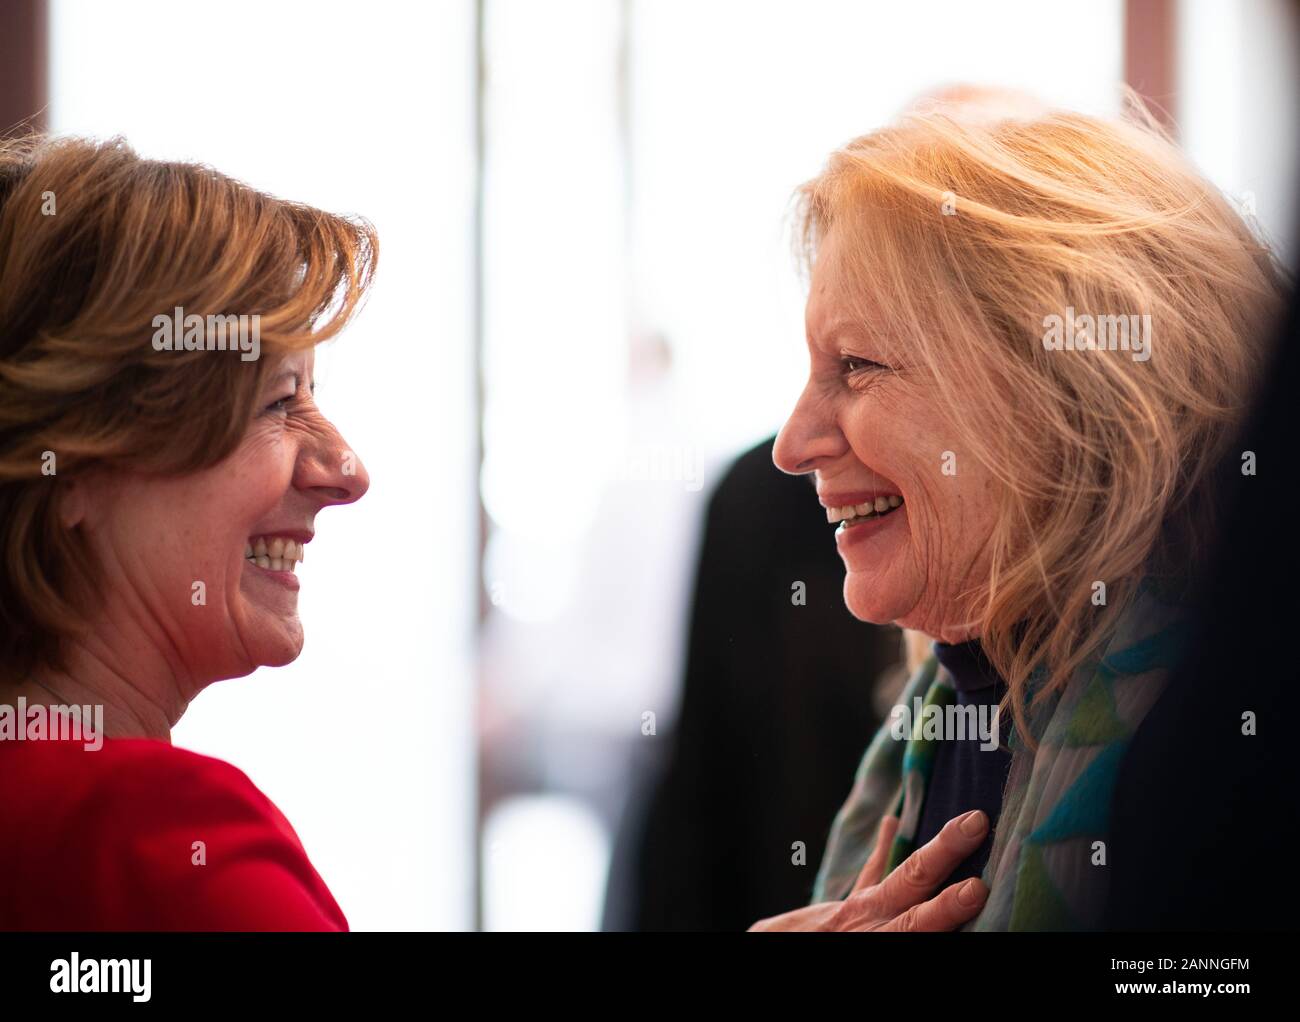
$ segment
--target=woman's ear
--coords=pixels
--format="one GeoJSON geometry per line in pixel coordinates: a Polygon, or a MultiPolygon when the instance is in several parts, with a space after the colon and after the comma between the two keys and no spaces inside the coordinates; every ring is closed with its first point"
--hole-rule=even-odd
{"type": "Polygon", "coordinates": [[[84,478],[75,477],[61,479],[58,484],[58,490],[56,495],[57,509],[60,521],[64,528],[70,530],[81,525],[85,519],[87,508],[87,484],[84,478]]]}

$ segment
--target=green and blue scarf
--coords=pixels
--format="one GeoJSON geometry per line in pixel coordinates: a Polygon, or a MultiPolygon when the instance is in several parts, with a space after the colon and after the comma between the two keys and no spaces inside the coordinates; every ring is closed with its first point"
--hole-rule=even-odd
{"type": "MultiPolygon", "coordinates": [[[[1029,728],[1039,746],[1032,751],[1011,727],[1006,744],[1012,759],[991,853],[982,877],[990,892],[984,910],[964,930],[1086,930],[1100,927],[1108,884],[1107,860],[1111,799],[1122,758],[1136,729],[1160,695],[1184,645],[1183,614],[1144,586],[1118,621],[1099,656],[1079,668],[1062,690],[1042,697],[1029,713],[1029,728]]],[[[880,820],[887,811],[901,819],[887,862],[886,875],[912,851],[936,749],[935,740],[922,736],[922,712],[908,738],[895,738],[888,721],[877,732],[860,763],[851,793],[835,819],[813,892],[813,903],[845,898],[872,852],[880,820]]],[[[915,698],[941,708],[956,698],[952,677],[932,653],[910,678],[899,702],[911,707],[915,698]]]]}

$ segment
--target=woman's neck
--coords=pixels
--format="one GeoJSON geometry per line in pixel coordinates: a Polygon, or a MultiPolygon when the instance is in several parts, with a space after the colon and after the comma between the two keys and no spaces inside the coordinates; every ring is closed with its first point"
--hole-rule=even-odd
{"type": "Polygon", "coordinates": [[[102,722],[103,736],[113,738],[146,738],[170,742],[174,720],[179,718],[183,706],[169,710],[148,688],[113,668],[104,658],[94,655],[83,647],[68,649],[66,669],[38,668],[25,678],[11,680],[0,686],[0,702],[16,706],[21,697],[27,706],[70,707],[85,718],[85,707],[90,707],[91,719],[102,722]]]}

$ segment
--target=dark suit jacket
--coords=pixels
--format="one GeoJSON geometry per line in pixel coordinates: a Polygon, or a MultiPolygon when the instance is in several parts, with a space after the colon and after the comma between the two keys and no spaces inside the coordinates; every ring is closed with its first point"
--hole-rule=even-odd
{"type": "Polygon", "coordinates": [[[647,786],[629,807],[612,871],[604,928],[648,930],[743,930],[760,918],[807,904],[832,818],[850,789],[857,764],[879,722],[870,698],[875,679],[901,657],[899,631],[859,623],[846,611],[841,594],[844,572],[827,520],[808,479],[783,475],[772,465],[770,440],[741,456],[712,494],[700,549],[677,729],[666,761],[642,763],[647,786]],[[805,583],[806,604],[794,605],[792,585],[805,583]],[[804,844],[803,865],[794,864],[796,841],[804,844]]]}
{"type": "Polygon", "coordinates": [[[1291,644],[1300,621],[1300,544],[1296,524],[1300,493],[1300,428],[1296,428],[1300,392],[1300,306],[1293,300],[1273,371],[1266,380],[1258,408],[1238,447],[1225,459],[1220,484],[1237,492],[1236,507],[1223,528],[1215,566],[1203,583],[1195,648],[1135,735],[1118,778],[1113,813],[1108,925],[1117,929],[1296,929],[1300,924],[1300,897],[1288,867],[1297,847],[1300,794],[1300,660],[1291,644]],[[1242,476],[1240,451],[1255,451],[1257,475],[1242,476]],[[1243,713],[1255,715],[1257,734],[1243,735],[1243,713]]]}

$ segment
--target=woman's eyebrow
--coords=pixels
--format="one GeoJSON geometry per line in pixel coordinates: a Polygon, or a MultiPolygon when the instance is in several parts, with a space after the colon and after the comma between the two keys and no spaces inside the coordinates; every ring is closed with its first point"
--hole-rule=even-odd
{"type": "Polygon", "coordinates": [[[822,343],[825,348],[838,352],[846,348],[887,361],[899,357],[898,338],[881,320],[869,320],[855,317],[837,319],[824,334],[822,343]]]}
{"type": "Polygon", "coordinates": [[[848,352],[877,356],[884,358],[889,354],[887,346],[880,335],[873,335],[862,325],[850,328],[838,329],[827,334],[823,347],[834,354],[842,354],[848,352]]]}
{"type": "Polygon", "coordinates": [[[874,333],[870,324],[860,318],[842,316],[827,324],[824,329],[815,332],[814,339],[820,341],[829,346],[843,338],[848,337],[865,340],[879,335],[874,333]]]}

